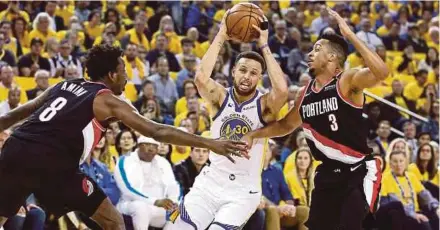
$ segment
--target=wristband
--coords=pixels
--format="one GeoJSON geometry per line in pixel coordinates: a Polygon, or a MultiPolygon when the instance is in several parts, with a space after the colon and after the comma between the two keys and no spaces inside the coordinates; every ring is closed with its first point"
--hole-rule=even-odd
{"type": "Polygon", "coordinates": [[[264,44],[264,45],[260,47],[261,50],[267,47],[268,47],[268,43],[264,44]]]}

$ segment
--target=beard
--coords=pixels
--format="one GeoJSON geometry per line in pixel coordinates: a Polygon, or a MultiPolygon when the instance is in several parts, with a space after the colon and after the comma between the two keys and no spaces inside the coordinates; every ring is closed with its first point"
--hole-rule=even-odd
{"type": "Polygon", "coordinates": [[[233,86],[236,93],[241,96],[248,96],[254,93],[256,90],[257,85],[254,86],[245,91],[240,89],[239,85],[235,82],[237,81],[233,81],[233,86]]]}

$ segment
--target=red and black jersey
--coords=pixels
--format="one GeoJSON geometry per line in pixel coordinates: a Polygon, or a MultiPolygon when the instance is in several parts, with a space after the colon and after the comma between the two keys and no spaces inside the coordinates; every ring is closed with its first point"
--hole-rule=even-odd
{"type": "Polygon", "coordinates": [[[339,79],[336,75],[327,84],[318,91],[314,89],[316,79],[312,80],[306,88],[303,94],[303,98],[299,107],[299,111],[303,124],[303,129],[307,138],[307,142],[315,159],[325,162],[336,163],[354,164],[364,159],[364,157],[372,152],[367,145],[367,131],[364,119],[362,116],[363,110],[363,105],[356,105],[342,95],[339,88],[339,79]]]}

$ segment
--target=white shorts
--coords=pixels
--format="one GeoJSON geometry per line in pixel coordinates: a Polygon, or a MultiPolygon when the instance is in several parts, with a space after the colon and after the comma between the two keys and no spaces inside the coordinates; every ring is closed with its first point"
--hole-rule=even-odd
{"type": "Polygon", "coordinates": [[[244,225],[257,208],[260,202],[261,196],[261,183],[255,183],[249,184],[250,179],[249,176],[238,176],[224,172],[209,167],[205,167],[196,178],[195,182],[189,193],[185,196],[179,207],[179,218],[183,221],[176,221],[173,229],[185,229],[185,227],[178,225],[184,223],[192,226],[197,230],[205,230],[211,223],[219,225],[226,229],[230,229],[240,227],[244,225]]]}
{"type": "Polygon", "coordinates": [[[122,201],[117,204],[117,208],[122,214],[131,216],[135,229],[142,229],[148,230],[149,225],[150,226],[158,228],[164,228],[167,222],[166,217],[166,209],[152,205],[144,201],[122,201]]]}

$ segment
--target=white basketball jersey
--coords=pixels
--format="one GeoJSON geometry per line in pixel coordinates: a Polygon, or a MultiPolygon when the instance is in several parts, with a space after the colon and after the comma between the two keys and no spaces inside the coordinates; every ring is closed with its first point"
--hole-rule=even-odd
{"type": "MultiPolygon", "coordinates": [[[[259,129],[265,125],[262,115],[260,99],[262,94],[257,90],[254,96],[249,100],[239,105],[234,98],[233,89],[229,87],[225,100],[217,113],[213,118],[213,122],[211,128],[211,134],[212,138],[223,138],[233,140],[240,140],[242,136],[252,130],[259,129]]],[[[212,152],[209,156],[212,168],[221,170],[232,174],[250,176],[252,181],[259,182],[261,177],[261,172],[263,164],[265,151],[267,146],[266,139],[254,139],[252,148],[249,153],[251,159],[242,158],[233,156],[235,163],[233,163],[224,156],[218,155],[212,152]]]]}

